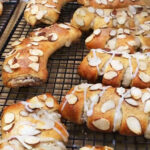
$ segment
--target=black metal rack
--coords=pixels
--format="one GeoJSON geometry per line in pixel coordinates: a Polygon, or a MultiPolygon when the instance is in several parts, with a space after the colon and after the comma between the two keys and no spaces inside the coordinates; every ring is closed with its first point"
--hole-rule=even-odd
{"type": "Polygon", "coordinates": [[[0,36],[1,36],[7,25],[9,21],[9,20],[11,17],[16,7],[19,2],[19,0],[7,0],[7,1],[3,3],[3,12],[1,17],[0,15],[0,36]]]}
{"type": "MultiPolygon", "coordinates": [[[[11,89],[4,87],[2,83],[2,79],[0,76],[0,94],[1,92],[0,101],[0,114],[4,107],[12,104],[18,102],[16,101],[25,100],[31,97],[42,93],[49,92],[53,95],[60,101],[69,89],[74,85],[82,83],[87,81],[82,80],[77,73],[77,68],[83,58],[88,52],[85,47],[84,43],[85,39],[89,33],[85,33],[80,40],[76,44],[72,44],[69,48],[64,47],[59,50],[49,58],[48,64],[47,66],[49,73],[48,79],[46,83],[40,86],[36,87],[31,87],[11,89]]],[[[130,137],[122,136],[117,133],[110,134],[98,133],[91,131],[84,125],[78,126],[73,124],[68,121],[63,120],[64,124],[65,123],[70,134],[69,141],[67,145],[68,150],[76,150],[80,147],[86,145],[106,145],[114,147],[115,150],[150,150],[150,140],[147,140],[142,137],[130,137]]],[[[23,35],[26,36],[33,30],[25,21],[22,14],[19,19],[12,32],[0,53],[0,74],[2,71],[2,64],[4,60],[4,56],[11,50],[11,43],[23,35]]],[[[59,22],[64,22],[69,21],[73,13],[79,6],[75,3],[70,3],[63,7],[59,22]]]]}

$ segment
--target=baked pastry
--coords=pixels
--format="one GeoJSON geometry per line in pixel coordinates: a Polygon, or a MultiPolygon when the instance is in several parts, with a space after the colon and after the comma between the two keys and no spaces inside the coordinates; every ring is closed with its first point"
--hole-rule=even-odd
{"type": "Polygon", "coordinates": [[[149,0],[78,0],[78,3],[83,5],[86,6],[91,6],[95,8],[111,9],[115,8],[119,8],[128,7],[130,5],[148,5],[150,4],[149,0]]]}
{"type": "Polygon", "coordinates": [[[92,7],[84,7],[78,8],[75,12],[71,21],[71,24],[75,27],[80,29],[84,31],[86,31],[90,29],[95,29],[108,27],[115,28],[128,28],[132,29],[135,28],[141,24],[148,23],[149,23],[150,19],[150,7],[148,6],[132,5],[129,6],[129,7],[117,9],[96,9],[92,7]]]}
{"type": "Polygon", "coordinates": [[[150,38],[150,34],[149,30],[144,30],[147,28],[142,29],[143,25],[145,27],[145,26],[149,28],[147,29],[150,29],[150,24],[143,24],[140,26],[139,27],[139,31],[135,30],[125,29],[121,28],[117,29],[111,28],[95,29],[93,33],[85,40],[86,46],[89,49],[94,49],[101,48],[107,50],[116,50],[117,52],[121,52],[134,53],[137,51],[146,52],[150,51],[150,42],[149,44],[150,38]]]}
{"type": "Polygon", "coordinates": [[[68,120],[77,124],[81,124],[86,123],[88,128],[94,131],[105,132],[109,133],[118,131],[122,135],[132,136],[135,135],[143,135],[150,140],[150,124],[149,120],[150,104],[150,88],[145,89],[141,89],[134,87],[130,89],[125,89],[122,87],[116,88],[109,86],[104,86],[100,84],[84,84],[78,85],[72,88],[63,99],[59,109],[62,115],[62,117],[68,120]]]}
{"type": "Polygon", "coordinates": [[[114,149],[106,146],[86,146],[79,149],[80,150],[112,150],[114,149]]]}
{"type": "Polygon", "coordinates": [[[63,5],[64,5],[68,2],[71,2],[75,0],[29,0],[29,1],[26,7],[24,14],[25,19],[30,25],[35,26],[37,24],[41,22],[42,23],[49,24],[53,24],[57,21],[59,17],[60,11],[63,5]]]}
{"type": "Polygon", "coordinates": [[[100,49],[92,49],[89,54],[85,57],[79,66],[78,71],[79,75],[85,79],[89,80],[87,81],[95,82],[102,77],[102,83],[106,85],[111,85],[115,87],[123,86],[126,87],[134,87],[132,86],[143,88],[150,87],[150,66],[148,65],[150,61],[150,53],[143,53],[145,54],[139,53],[131,54],[113,51],[107,51],[100,49]]]}
{"type": "Polygon", "coordinates": [[[68,140],[68,133],[64,126],[61,122],[60,120],[61,116],[58,112],[59,105],[58,104],[56,100],[49,94],[44,94],[42,95],[36,96],[26,101],[27,102],[23,101],[12,105],[5,108],[2,115],[2,140],[0,145],[0,149],[3,150],[28,150],[32,149],[37,150],[48,150],[53,149],[62,150],[66,150],[65,144],[68,140]]]}
{"type": "Polygon", "coordinates": [[[16,41],[12,44],[13,48],[13,49],[7,56],[4,61],[3,66],[2,76],[4,85],[8,87],[34,86],[38,85],[46,81],[47,79],[48,74],[47,67],[47,63],[48,59],[55,51],[64,46],[70,46],[71,43],[77,40],[81,36],[81,32],[77,29],[68,24],[55,24],[51,26],[43,28],[44,29],[36,29],[36,31],[32,32],[29,37],[25,38],[21,38],[17,41],[16,41]]]}
{"type": "Polygon", "coordinates": [[[0,3],[0,17],[2,15],[3,7],[3,5],[1,1],[0,3]]]}

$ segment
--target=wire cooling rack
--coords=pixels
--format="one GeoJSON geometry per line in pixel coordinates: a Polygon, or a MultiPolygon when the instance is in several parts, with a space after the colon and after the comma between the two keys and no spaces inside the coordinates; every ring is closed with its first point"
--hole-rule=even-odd
{"type": "MultiPolygon", "coordinates": [[[[18,102],[16,101],[25,100],[33,96],[47,92],[51,93],[60,101],[69,89],[74,85],[82,83],[87,81],[82,80],[77,73],[77,68],[83,58],[88,52],[85,47],[84,43],[85,39],[89,33],[85,33],[80,40],[76,44],[72,44],[69,48],[64,47],[59,50],[54,54],[51,57],[48,61],[48,65],[47,65],[49,73],[48,79],[46,83],[40,86],[36,87],[32,87],[20,88],[10,89],[3,86],[2,82],[2,78],[0,76],[0,114],[5,106],[18,102]]],[[[106,145],[114,147],[115,150],[150,150],[150,140],[147,140],[142,137],[130,137],[122,136],[116,133],[110,134],[98,133],[91,131],[84,125],[79,126],[64,120],[63,120],[70,134],[69,141],[67,145],[68,150],[76,150],[80,147],[86,145],[106,145]]],[[[2,64],[4,60],[4,56],[11,50],[11,43],[22,36],[26,36],[33,30],[25,21],[22,14],[19,19],[12,32],[0,53],[0,74],[2,71],[2,64]]],[[[79,6],[75,3],[70,3],[63,7],[59,22],[65,22],[69,21],[73,13],[79,6]]]]}
{"type": "Polygon", "coordinates": [[[16,7],[19,2],[19,0],[7,0],[7,1],[3,3],[3,12],[1,17],[0,15],[0,36],[1,36],[7,25],[9,21],[9,20],[11,17],[16,7]]]}

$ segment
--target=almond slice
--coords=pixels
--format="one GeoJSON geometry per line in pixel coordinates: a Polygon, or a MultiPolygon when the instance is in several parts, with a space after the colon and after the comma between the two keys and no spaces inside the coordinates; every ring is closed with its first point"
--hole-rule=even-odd
{"type": "Polygon", "coordinates": [[[87,43],[93,40],[94,36],[94,34],[91,34],[90,36],[86,38],[85,42],[87,43]]]}
{"type": "Polygon", "coordinates": [[[13,128],[14,124],[15,123],[10,123],[12,124],[9,124],[3,127],[3,131],[8,131],[13,128]]]}
{"type": "Polygon", "coordinates": [[[139,74],[139,78],[144,82],[146,83],[150,82],[150,76],[143,72],[140,72],[139,74]]]}
{"type": "Polygon", "coordinates": [[[139,64],[139,68],[141,71],[145,71],[147,69],[147,65],[146,62],[142,61],[140,61],[139,64]]]}
{"type": "Polygon", "coordinates": [[[48,98],[46,94],[41,94],[43,95],[39,95],[38,98],[42,100],[46,100],[48,98]]]}
{"type": "Polygon", "coordinates": [[[113,71],[110,71],[106,73],[105,72],[104,77],[105,79],[110,80],[116,77],[117,77],[118,74],[117,73],[113,71]]]}
{"type": "Polygon", "coordinates": [[[142,131],[141,125],[139,121],[136,117],[131,116],[126,119],[126,120],[128,128],[134,133],[138,135],[139,135],[143,132],[142,131]]]}
{"type": "Polygon", "coordinates": [[[150,99],[150,93],[149,92],[145,92],[142,96],[142,97],[141,99],[143,103],[148,100],[150,99]]]}
{"type": "Polygon", "coordinates": [[[65,29],[70,29],[71,27],[69,25],[63,24],[59,24],[58,26],[65,29]]]}
{"type": "Polygon", "coordinates": [[[75,104],[77,101],[78,100],[76,96],[72,94],[68,94],[70,95],[66,95],[66,97],[65,97],[69,104],[75,104]]]}
{"type": "Polygon", "coordinates": [[[117,71],[119,71],[123,69],[123,67],[122,63],[118,60],[112,60],[110,64],[111,64],[112,68],[116,70],[117,71]]]}
{"type": "Polygon", "coordinates": [[[144,113],[149,113],[150,111],[150,100],[147,100],[145,103],[144,109],[144,113]]]}
{"type": "Polygon", "coordinates": [[[29,52],[31,55],[38,56],[43,56],[43,51],[39,49],[30,49],[29,52]]]}
{"type": "Polygon", "coordinates": [[[101,59],[97,57],[95,59],[94,57],[89,60],[89,64],[90,66],[95,67],[99,65],[100,63],[101,65],[101,59]]]}
{"type": "Polygon", "coordinates": [[[13,73],[13,71],[10,67],[9,65],[4,65],[3,68],[5,72],[9,73],[13,73]]]}
{"type": "Polygon", "coordinates": [[[116,89],[117,94],[120,96],[122,96],[125,92],[125,88],[121,87],[120,87],[116,89]]]}
{"type": "Polygon", "coordinates": [[[101,29],[95,29],[93,33],[95,34],[93,35],[99,35],[101,33],[101,29]]]}
{"type": "Polygon", "coordinates": [[[110,126],[110,124],[109,120],[105,119],[106,118],[103,118],[96,120],[91,123],[97,128],[104,131],[109,130],[110,126]]]}
{"type": "Polygon", "coordinates": [[[135,100],[136,98],[136,100],[141,98],[142,97],[142,93],[141,89],[134,87],[132,87],[131,90],[131,95],[135,100]]]}
{"type": "Polygon", "coordinates": [[[56,41],[57,39],[58,41],[58,35],[56,33],[52,33],[48,36],[48,40],[52,42],[56,41]]]}
{"type": "Polygon", "coordinates": [[[23,117],[27,117],[29,115],[28,112],[27,112],[23,110],[21,112],[20,110],[20,115],[23,117]]]}
{"type": "Polygon", "coordinates": [[[110,32],[110,36],[115,36],[117,34],[116,30],[111,30],[110,32]]]}
{"type": "Polygon", "coordinates": [[[139,103],[133,99],[131,98],[127,99],[125,99],[126,102],[131,105],[137,107],[135,106],[139,106],[139,103]]]}
{"type": "Polygon", "coordinates": [[[92,85],[90,88],[90,90],[94,91],[92,90],[98,90],[103,89],[103,87],[101,83],[99,83],[92,85]]]}
{"type": "Polygon", "coordinates": [[[17,63],[16,63],[12,65],[10,65],[11,70],[12,69],[17,69],[21,66],[17,63]]]}
{"type": "Polygon", "coordinates": [[[101,108],[101,112],[104,113],[114,108],[115,108],[115,104],[114,101],[110,100],[109,100],[103,104],[101,108]]]}
{"type": "Polygon", "coordinates": [[[47,100],[45,102],[46,106],[50,108],[53,108],[54,106],[54,99],[52,98],[47,98],[47,100]]]}
{"type": "Polygon", "coordinates": [[[25,136],[24,138],[24,142],[31,145],[38,144],[40,142],[40,138],[39,137],[31,136],[25,136]]]}
{"type": "Polygon", "coordinates": [[[28,58],[33,62],[38,62],[38,57],[36,56],[29,56],[28,58]]]}
{"type": "Polygon", "coordinates": [[[40,67],[39,63],[32,63],[27,66],[37,72],[39,71],[39,67],[40,67]]]}
{"type": "Polygon", "coordinates": [[[12,123],[15,119],[15,117],[14,113],[6,113],[4,117],[4,122],[7,124],[12,123]]]}

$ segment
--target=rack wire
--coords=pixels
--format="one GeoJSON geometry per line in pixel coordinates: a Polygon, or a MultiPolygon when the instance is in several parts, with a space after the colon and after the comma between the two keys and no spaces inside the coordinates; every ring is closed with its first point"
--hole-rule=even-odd
{"type": "Polygon", "coordinates": [[[1,36],[7,25],[9,21],[9,20],[11,17],[16,7],[19,2],[19,0],[7,0],[7,1],[3,3],[3,12],[1,17],[0,15],[0,36],[1,36]]]}
{"type": "MultiPolygon", "coordinates": [[[[36,87],[32,87],[20,88],[10,89],[3,86],[2,82],[2,78],[0,76],[0,114],[5,106],[10,105],[17,102],[21,100],[25,100],[33,96],[47,92],[50,92],[60,102],[62,98],[71,87],[78,84],[86,82],[86,81],[81,79],[77,73],[77,68],[83,58],[88,52],[85,47],[84,43],[85,39],[89,33],[85,33],[80,40],[76,44],[72,44],[69,48],[64,47],[59,50],[55,53],[49,58],[47,67],[49,74],[48,79],[46,83],[40,86],[36,87]]],[[[67,145],[68,150],[76,150],[80,147],[86,145],[106,145],[114,147],[115,150],[150,150],[150,140],[147,140],[142,137],[130,137],[122,136],[117,133],[108,134],[104,133],[98,133],[91,131],[84,125],[78,126],[68,121],[63,120],[70,134],[69,141],[67,145]]],[[[2,64],[4,60],[4,56],[11,50],[11,43],[17,39],[22,36],[27,36],[32,29],[25,21],[22,14],[19,19],[12,32],[0,53],[0,74],[2,71],[2,64]]],[[[69,3],[63,7],[59,21],[60,22],[65,22],[69,21],[72,16],[73,12],[80,6],[75,3],[69,3]]]]}

